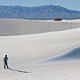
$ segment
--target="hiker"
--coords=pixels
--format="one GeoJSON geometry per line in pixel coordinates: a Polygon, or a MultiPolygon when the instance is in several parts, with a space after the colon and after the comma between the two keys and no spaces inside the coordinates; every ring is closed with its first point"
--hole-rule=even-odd
{"type": "Polygon", "coordinates": [[[4,60],[4,69],[7,68],[8,69],[9,68],[7,63],[8,59],[7,55],[5,55],[4,60]]]}

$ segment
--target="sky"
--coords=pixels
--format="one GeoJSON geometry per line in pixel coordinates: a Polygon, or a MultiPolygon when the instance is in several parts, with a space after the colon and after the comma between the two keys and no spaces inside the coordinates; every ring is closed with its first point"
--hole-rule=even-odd
{"type": "Polygon", "coordinates": [[[76,10],[80,11],[80,0],[0,0],[0,5],[7,6],[14,6],[18,5],[21,6],[25,6],[29,7],[36,6],[49,5],[58,5],[69,9],[76,10]]]}

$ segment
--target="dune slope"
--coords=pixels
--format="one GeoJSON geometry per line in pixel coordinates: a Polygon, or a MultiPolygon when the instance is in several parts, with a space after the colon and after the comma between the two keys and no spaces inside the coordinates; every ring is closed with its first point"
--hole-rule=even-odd
{"type": "Polygon", "coordinates": [[[26,34],[24,35],[29,34],[41,33],[48,32],[59,31],[71,29],[78,28],[80,28],[80,20],[72,21],[74,20],[70,21],[72,20],[68,21],[64,20],[66,21],[58,21],[60,22],[52,21],[46,21],[42,20],[44,21],[39,20],[41,21],[34,20],[30,20],[16,19],[0,19],[0,36],[5,36],[18,35],[22,35],[26,34]]]}

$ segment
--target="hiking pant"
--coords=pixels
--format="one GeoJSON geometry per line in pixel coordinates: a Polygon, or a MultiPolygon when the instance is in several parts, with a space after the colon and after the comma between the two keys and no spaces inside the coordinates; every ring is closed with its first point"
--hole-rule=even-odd
{"type": "Polygon", "coordinates": [[[5,67],[9,68],[7,62],[8,61],[4,61],[4,68],[7,68],[5,67]]]}

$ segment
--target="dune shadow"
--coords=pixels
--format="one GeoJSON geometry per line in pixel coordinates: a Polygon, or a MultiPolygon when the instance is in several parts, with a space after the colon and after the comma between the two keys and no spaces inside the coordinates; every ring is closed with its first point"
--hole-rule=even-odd
{"type": "Polygon", "coordinates": [[[80,47],[77,48],[75,48],[68,52],[63,54],[63,55],[55,57],[54,59],[54,57],[46,60],[42,62],[48,62],[61,61],[69,61],[76,60],[80,60],[80,47]]]}

